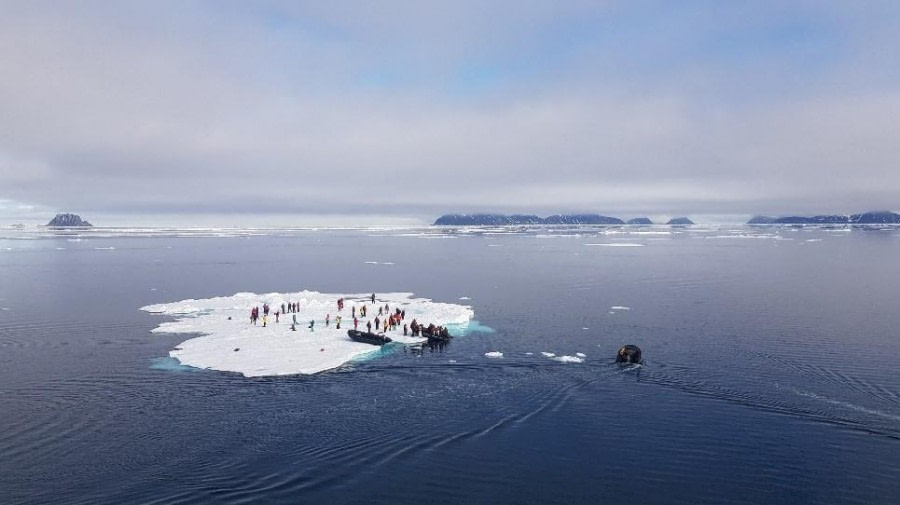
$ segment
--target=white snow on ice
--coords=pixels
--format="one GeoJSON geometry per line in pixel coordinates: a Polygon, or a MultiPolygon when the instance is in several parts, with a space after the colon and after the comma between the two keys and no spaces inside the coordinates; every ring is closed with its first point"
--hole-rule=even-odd
{"type": "Polygon", "coordinates": [[[584,358],[576,356],[571,356],[566,355],[562,356],[551,358],[557,361],[564,363],[584,363],[584,358]]]}
{"type": "MultiPolygon", "coordinates": [[[[353,328],[352,308],[367,305],[367,318],[360,317],[360,329],[365,330],[366,322],[375,320],[379,307],[388,303],[392,312],[396,307],[405,310],[405,322],[417,321],[424,324],[446,325],[450,324],[467,325],[475,314],[470,306],[435,302],[424,298],[413,298],[412,293],[377,294],[375,304],[370,303],[369,294],[330,294],[308,291],[291,293],[238,293],[232,296],[174,302],[144,306],[141,310],[171,316],[176,320],[162,323],[152,331],[156,333],[198,333],[203,335],[181,342],[168,354],[187,366],[240,373],[248,377],[300,374],[311,374],[335,368],[363,355],[381,351],[379,347],[353,341],[347,335],[347,330],[353,328]],[[300,303],[295,332],[290,329],[294,313],[280,315],[280,322],[275,322],[274,312],[281,309],[280,304],[290,302],[300,303]],[[249,324],[250,307],[259,306],[261,313],[263,302],[271,306],[267,327],[262,327],[262,314],[257,325],[249,324]],[[345,300],[344,309],[338,313],[336,302],[342,296],[345,300]],[[339,314],[343,319],[341,329],[336,329],[335,318],[339,314]],[[325,314],[330,314],[330,327],[324,325],[325,314]],[[310,320],[315,320],[314,332],[308,328],[310,320]]],[[[402,328],[386,332],[395,342],[406,344],[424,342],[425,338],[402,335],[402,328]]]]}
{"type": "Polygon", "coordinates": [[[585,354],[579,352],[574,356],[564,355],[558,356],[554,353],[550,352],[540,352],[543,356],[556,361],[564,363],[583,363],[586,356],[585,354]]]}

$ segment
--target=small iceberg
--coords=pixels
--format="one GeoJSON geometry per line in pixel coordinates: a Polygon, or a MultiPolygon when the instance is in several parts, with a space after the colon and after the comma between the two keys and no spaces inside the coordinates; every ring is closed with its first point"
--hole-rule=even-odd
{"type": "MultiPolygon", "coordinates": [[[[196,368],[236,372],[248,377],[305,374],[312,374],[336,368],[380,349],[350,339],[346,331],[353,328],[353,307],[355,307],[361,330],[374,321],[380,307],[389,306],[391,311],[401,308],[406,312],[404,322],[408,323],[415,319],[420,323],[453,327],[454,334],[468,334],[474,313],[470,306],[437,302],[423,298],[414,298],[412,293],[377,294],[375,303],[371,302],[371,293],[357,294],[331,294],[312,291],[301,291],[288,293],[239,293],[229,296],[195,300],[191,299],[142,307],[143,311],[170,316],[175,320],[161,323],[152,333],[201,334],[179,344],[168,354],[181,364],[196,368]],[[250,307],[260,307],[260,314],[265,303],[271,307],[266,326],[250,323],[250,307]],[[282,313],[282,305],[295,304],[298,311],[282,313]],[[339,312],[336,301],[344,298],[344,307],[339,312]],[[342,317],[342,328],[336,328],[336,316],[342,317]],[[366,305],[367,317],[361,317],[360,309],[366,305]]],[[[386,332],[395,343],[412,344],[426,342],[426,338],[403,335],[402,327],[386,332]]]]}
{"type": "Polygon", "coordinates": [[[562,356],[559,356],[552,359],[564,363],[584,363],[584,358],[576,356],[571,356],[566,355],[562,356]]]}
{"type": "Polygon", "coordinates": [[[501,358],[505,355],[501,352],[497,351],[493,351],[485,353],[485,357],[492,358],[501,358]]]}

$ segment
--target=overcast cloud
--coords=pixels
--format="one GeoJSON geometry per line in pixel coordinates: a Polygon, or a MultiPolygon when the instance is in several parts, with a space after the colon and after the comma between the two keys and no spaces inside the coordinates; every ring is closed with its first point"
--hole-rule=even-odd
{"type": "Polygon", "coordinates": [[[615,216],[730,215],[843,212],[900,208],[900,8],[896,2],[566,2],[327,2],[0,2],[0,222],[47,218],[57,211],[74,211],[94,221],[192,220],[192,216],[251,216],[277,224],[348,214],[347,221],[428,222],[446,212],[597,212],[615,216]]]}

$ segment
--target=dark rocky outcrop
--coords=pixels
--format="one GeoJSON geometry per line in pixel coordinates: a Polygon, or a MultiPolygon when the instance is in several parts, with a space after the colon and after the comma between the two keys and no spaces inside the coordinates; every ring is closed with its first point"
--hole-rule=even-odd
{"type": "Polygon", "coordinates": [[[900,214],[888,211],[872,211],[863,213],[851,215],[849,218],[850,223],[859,224],[900,224],[900,214]]]}
{"type": "Polygon", "coordinates": [[[515,225],[532,225],[549,224],[553,225],[580,224],[624,224],[623,220],[613,217],[603,216],[596,214],[585,214],[555,215],[544,218],[534,215],[515,214],[511,215],[497,214],[450,214],[442,216],[435,221],[433,225],[442,226],[492,226],[515,225]]]}
{"type": "Polygon", "coordinates": [[[549,216],[543,220],[543,224],[625,224],[622,220],[618,218],[598,215],[598,214],[570,214],[565,215],[555,215],[549,216]]]}
{"type": "Polygon", "coordinates": [[[516,214],[512,215],[494,214],[450,214],[442,216],[435,221],[434,225],[445,226],[491,226],[514,225],[541,224],[543,221],[541,217],[530,215],[520,215],[516,214]]]}
{"type": "Polygon", "coordinates": [[[654,223],[648,218],[644,217],[640,217],[638,218],[634,218],[627,221],[626,220],[626,224],[631,225],[651,225],[654,223]]]}
{"type": "Polygon", "coordinates": [[[778,217],[756,216],[749,221],[748,224],[900,224],[900,214],[888,211],[872,211],[863,213],[850,215],[827,215],[805,216],[792,216],[778,217]]]}
{"type": "Polygon", "coordinates": [[[802,216],[794,216],[780,217],[775,220],[775,224],[845,224],[849,222],[849,216],[843,215],[818,215],[810,217],[802,216]]]}
{"type": "Polygon", "coordinates": [[[692,225],[695,223],[686,217],[678,217],[669,220],[666,224],[669,225],[692,225]]]}
{"type": "Polygon", "coordinates": [[[92,224],[81,219],[79,215],[67,213],[59,213],[46,225],[52,227],[91,227],[92,224]]]}

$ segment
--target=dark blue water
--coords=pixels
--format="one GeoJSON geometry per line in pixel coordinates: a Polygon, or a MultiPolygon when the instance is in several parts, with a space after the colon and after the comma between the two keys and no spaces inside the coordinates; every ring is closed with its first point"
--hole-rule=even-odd
{"type": "Polygon", "coordinates": [[[712,503],[899,503],[900,495],[900,230],[766,229],[641,229],[642,233],[620,233],[623,229],[585,228],[434,235],[405,230],[284,231],[224,236],[93,231],[74,242],[71,235],[8,233],[0,241],[0,502],[7,503],[712,503]],[[150,333],[164,318],[137,310],[148,304],[239,293],[301,290],[342,293],[407,291],[448,303],[470,296],[478,320],[496,331],[459,337],[444,351],[396,352],[319,375],[254,379],[221,372],[162,370],[153,366],[185,337],[150,333]],[[645,367],[625,370],[611,363],[618,346],[634,342],[645,351],[645,367]],[[588,355],[584,363],[560,363],[541,356],[541,351],[588,355]],[[605,247],[600,243],[633,243],[643,247],[605,247]],[[503,351],[503,359],[485,358],[487,351],[503,351]]]}

